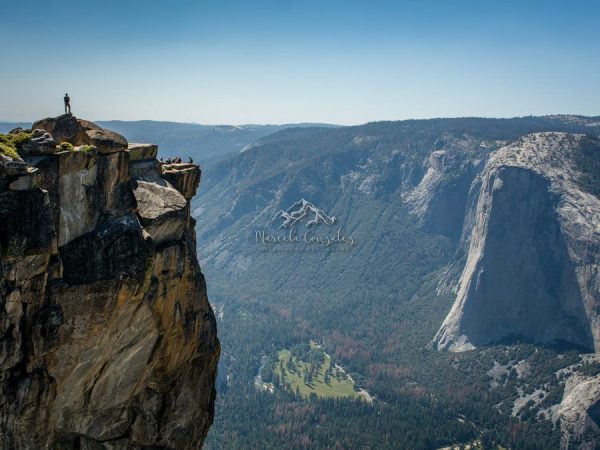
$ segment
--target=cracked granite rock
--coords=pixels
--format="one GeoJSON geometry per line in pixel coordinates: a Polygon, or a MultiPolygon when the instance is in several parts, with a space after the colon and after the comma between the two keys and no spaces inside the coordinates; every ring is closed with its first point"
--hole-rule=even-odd
{"type": "Polygon", "coordinates": [[[195,449],[201,446],[213,419],[216,369],[220,351],[213,312],[208,302],[204,277],[197,261],[193,220],[189,216],[189,171],[172,171],[168,181],[162,178],[154,146],[142,150],[155,169],[151,181],[137,180],[130,169],[130,153],[124,138],[71,115],[37,122],[37,149],[49,142],[69,141],[74,145],[92,144],[97,147],[49,154],[34,149],[22,162],[3,157],[0,161],[0,350],[0,447],[8,449],[195,449]],[[171,184],[187,187],[182,194],[171,184]],[[139,195],[141,191],[161,195],[139,195]]]}

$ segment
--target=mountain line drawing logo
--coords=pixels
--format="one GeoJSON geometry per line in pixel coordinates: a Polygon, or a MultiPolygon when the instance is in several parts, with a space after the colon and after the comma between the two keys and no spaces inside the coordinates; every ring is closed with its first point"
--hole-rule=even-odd
{"type": "Polygon", "coordinates": [[[278,225],[275,232],[273,226],[269,229],[257,229],[254,233],[254,240],[259,247],[260,251],[273,253],[280,252],[317,252],[321,251],[338,252],[349,251],[355,244],[354,237],[345,234],[336,217],[330,215],[303,198],[284,210],[280,210],[272,216],[270,224],[278,225]],[[336,225],[333,230],[329,227],[336,225]]]}
{"type": "Polygon", "coordinates": [[[321,224],[332,225],[336,222],[336,216],[330,216],[323,210],[303,198],[301,200],[295,203],[286,210],[281,210],[275,214],[271,221],[271,223],[282,221],[279,228],[292,228],[307,218],[305,225],[308,227],[321,224]]]}

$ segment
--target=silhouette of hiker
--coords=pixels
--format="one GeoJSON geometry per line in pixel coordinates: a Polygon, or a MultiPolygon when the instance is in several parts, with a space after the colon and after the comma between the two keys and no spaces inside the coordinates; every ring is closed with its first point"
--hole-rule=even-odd
{"type": "Polygon", "coordinates": [[[71,112],[70,98],[68,94],[68,93],[66,93],[64,98],[65,114],[69,114],[70,116],[71,112]]]}

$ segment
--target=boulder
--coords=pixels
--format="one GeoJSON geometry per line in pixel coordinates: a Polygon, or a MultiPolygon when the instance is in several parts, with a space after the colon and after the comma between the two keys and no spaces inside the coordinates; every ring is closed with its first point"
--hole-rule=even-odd
{"type": "Polygon", "coordinates": [[[127,149],[127,142],[124,137],[112,131],[99,129],[92,129],[85,132],[87,136],[89,144],[94,145],[99,153],[112,153],[122,151],[127,149]]]}
{"type": "Polygon", "coordinates": [[[56,153],[56,142],[50,133],[39,128],[33,130],[31,138],[22,143],[20,149],[21,154],[26,155],[46,155],[56,153]]]}
{"type": "Polygon", "coordinates": [[[93,145],[97,148],[98,153],[113,153],[127,149],[128,145],[127,140],[121,135],[110,130],[105,130],[94,123],[86,120],[79,119],[79,123],[86,136],[83,143],[93,145]]]}
{"type": "Polygon", "coordinates": [[[94,145],[99,153],[111,153],[127,149],[127,142],[125,138],[119,134],[109,130],[105,130],[92,122],[78,119],[75,116],[66,114],[55,118],[48,118],[35,122],[32,128],[38,128],[46,131],[52,135],[57,143],[68,142],[75,146],[84,145],[94,145]]]}
{"type": "Polygon", "coordinates": [[[155,160],[157,156],[158,148],[155,144],[149,144],[130,143],[128,146],[129,158],[131,162],[144,161],[150,161],[155,160]]]}
{"type": "Polygon", "coordinates": [[[79,145],[87,143],[84,130],[75,116],[69,114],[65,114],[54,118],[46,118],[36,122],[32,125],[32,129],[41,129],[51,134],[57,143],[68,142],[74,145],[79,145]]]}
{"type": "Polygon", "coordinates": [[[138,205],[138,213],[142,224],[155,243],[160,243],[168,241],[181,239],[186,226],[189,213],[188,205],[184,197],[175,189],[163,181],[162,185],[156,183],[138,180],[134,186],[134,192],[138,205]]]}
{"type": "Polygon", "coordinates": [[[200,182],[201,172],[198,165],[190,163],[163,165],[162,168],[162,177],[168,181],[174,187],[188,200],[191,200],[195,194],[200,182]]]}

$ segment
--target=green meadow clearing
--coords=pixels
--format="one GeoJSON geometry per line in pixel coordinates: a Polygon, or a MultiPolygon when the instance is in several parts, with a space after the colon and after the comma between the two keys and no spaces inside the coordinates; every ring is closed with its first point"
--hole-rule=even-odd
{"type": "Polygon", "coordinates": [[[332,398],[349,397],[360,398],[359,394],[354,390],[354,383],[342,369],[331,365],[331,357],[317,348],[314,344],[311,344],[312,353],[318,357],[310,357],[311,361],[305,361],[295,356],[287,349],[281,350],[278,355],[278,360],[275,365],[275,373],[279,378],[282,384],[286,384],[293,391],[306,398],[313,394],[321,398],[327,397],[332,398]]]}

